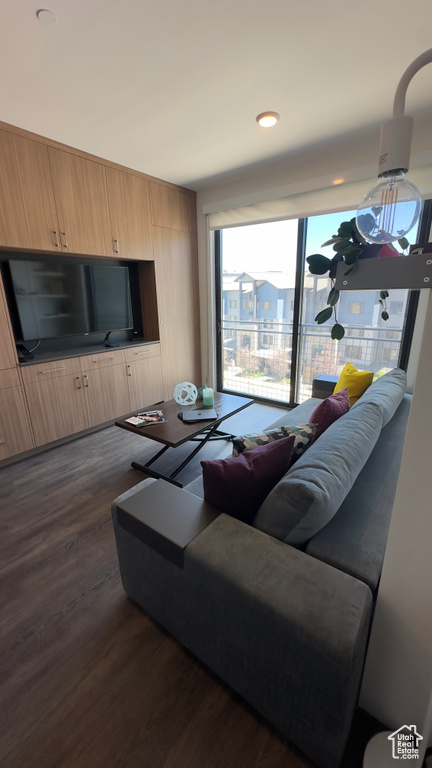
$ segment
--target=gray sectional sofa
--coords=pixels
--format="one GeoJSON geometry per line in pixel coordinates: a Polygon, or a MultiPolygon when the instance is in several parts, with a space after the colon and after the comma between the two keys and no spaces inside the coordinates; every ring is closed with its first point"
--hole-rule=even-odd
{"type": "MultiPolygon", "coordinates": [[[[374,382],[348,413],[330,426],[304,453],[268,495],[251,526],[209,507],[203,500],[201,478],[181,490],[161,480],[146,479],[113,502],[112,513],[122,579],[126,593],[195,654],[321,768],[337,768],[342,758],[356,705],[390,521],[410,403],[404,372],[397,368],[374,382]],[[176,531],[170,531],[174,511],[176,531]]],[[[306,423],[318,399],[313,397],[270,426],[306,423]]]]}

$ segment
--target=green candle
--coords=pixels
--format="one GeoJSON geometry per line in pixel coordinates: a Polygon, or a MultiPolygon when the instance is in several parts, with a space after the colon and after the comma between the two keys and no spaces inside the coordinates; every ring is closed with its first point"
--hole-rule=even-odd
{"type": "Polygon", "coordinates": [[[204,387],[203,390],[202,395],[203,405],[206,406],[213,406],[214,404],[214,392],[212,388],[208,387],[204,387]]]}

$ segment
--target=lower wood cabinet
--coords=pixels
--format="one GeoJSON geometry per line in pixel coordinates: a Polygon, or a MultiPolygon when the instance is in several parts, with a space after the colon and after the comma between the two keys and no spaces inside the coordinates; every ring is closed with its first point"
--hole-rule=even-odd
{"type": "Polygon", "coordinates": [[[79,357],[40,365],[36,365],[23,368],[22,372],[36,446],[40,446],[83,430],[89,426],[88,416],[80,368],[79,357]]]}
{"type": "Polygon", "coordinates": [[[130,411],[136,411],[163,400],[163,389],[160,357],[145,358],[147,359],[136,360],[128,363],[128,376],[130,399],[130,411]]]}
{"type": "Polygon", "coordinates": [[[32,430],[28,416],[27,409],[17,369],[0,371],[0,461],[35,447],[32,430]]]}
{"type": "MultiPolygon", "coordinates": [[[[156,344],[109,352],[23,367],[22,374],[36,446],[41,446],[117,418],[161,400],[163,393],[160,354],[160,345],[156,344]]],[[[22,448],[11,453],[17,453],[28,448],[22,448]]]]}

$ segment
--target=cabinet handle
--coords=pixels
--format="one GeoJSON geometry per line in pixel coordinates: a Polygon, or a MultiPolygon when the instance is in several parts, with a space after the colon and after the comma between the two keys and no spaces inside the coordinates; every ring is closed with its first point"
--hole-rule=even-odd
{"type": "Polygon", "coordinates": [[[63,367],[59,367],[57,368],[49,369],[41,371],[38,372],[41,374],[45,374],[58,371],[64,370],[67,368],[63,367]]]}
{"type": "Polygon", "coordinates": [[[131,366],[129,363],[127,366],[127,375],[130,377],[132,375],[131,370],[131,366]]]}
{"type": "Polygon", "coordinates": [[[87,388],[89,387],[89,384],[87,375],[85,375],[83,376],[84,382],[84,387],[87,388]]]}
{"type": "Polygon", "coordinates": [[[78,386],[77,384],[76,389],[81,389],[81,383],[79,375],[78,377],[77,375],[76,379],[78,386]]]}
{"type": "MultiPolygon", "coordinates": [[[[104,357],[105,360],[113,360],[116,358],[112,357],[104,357]]],[[[95,364],[96,364],[100,361],[96,360],[92,360],[91,362],[95,364]]]]}
{"type": "Polygon", "coordinates": [[[115,253],[119,253],[118,240],[114,238],[113,239],[113,249],[115,253]]]}
{"type": "Polygon", "coordinates": [[[57,247],[61,246],[60,245],[58,237],[58,234],[56,230],[51,230],[51,233],[54,237],[54,242],[53,244],[57,247]]]}
{"type": "Polygon", "coordinates": [[[62,235],[64,240],[63,245],[64,248],[68,248],[68,243],[67,239],[66,234],[65,232],[61,232],[61,236],[62,235]]]}
{"type": "Polygon", "coordinates": [[[141,352],[136,353],[137,356],[147,354],[152,351],[150,350],[146,350],[141,352]]]}

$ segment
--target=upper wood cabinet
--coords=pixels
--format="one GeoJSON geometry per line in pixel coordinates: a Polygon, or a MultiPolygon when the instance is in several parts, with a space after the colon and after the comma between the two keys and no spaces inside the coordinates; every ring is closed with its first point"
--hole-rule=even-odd
{"type": "Polygon", "coordinates": [[[29,247],[29,235],[16,159],[13,135],[6,131],[0,130],[0,159],[1,177],[0,200],[0,245],[12,247],[29,247]]]}
{"type": "Polygon", "coordinates": [[[193,233],[197,232],[196,200],[195,196],[157,183],[149,182],[150,193],[152,225],[193,233]]]}
{"type": "Polygon", "coordinates": [[[42,143],[30,140],[24,137],[16,135],[13,138],[15,146],[17,163],[28,229],[28,247],[33,249],[61,251],[59,228],[48,156],[48,147],[42,143]]]}
{"type": "Polygon", "coordinates": [[[114,252],[121,258],[137,260],[147,260],[153,258],[152,249],[150,207],[149,185],[147,181],[132,174],[126,173],[110,168],[106,168],[107,185],[110,213],[114,252]]]}
{"type": "Polygon", "coordinates": [[[114,256],[104,167],[100,164],[48,146],[48,151],[54,188],[54,192],[60,229],[60,241],[62,250],[75,254],[110,256],[114,256]]]}

